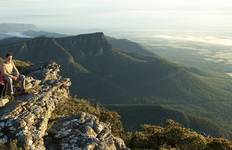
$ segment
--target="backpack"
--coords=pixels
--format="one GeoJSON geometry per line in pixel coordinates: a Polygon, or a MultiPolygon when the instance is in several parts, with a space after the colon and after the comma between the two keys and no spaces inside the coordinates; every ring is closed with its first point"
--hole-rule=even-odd
{"type": "Polygon", "coordinates": [[[0,85],[5,85],[6,82],[4,77],[2,73],[1,72],[0,70],[0,85]]]}

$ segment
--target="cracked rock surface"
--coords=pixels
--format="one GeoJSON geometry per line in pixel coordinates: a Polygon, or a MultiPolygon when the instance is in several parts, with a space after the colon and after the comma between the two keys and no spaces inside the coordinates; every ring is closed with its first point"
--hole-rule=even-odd
{"type": "Polygon", "coordinates": [[[45,146],[44,137],[49,134],[53,136],[54,140],[58,141],[57,149],[68,150],[123,150],[127,149],[123,140],[112,135],[110,125],[99,121],[99,120],[96,116],[83,112],[75,116],[67,116],[60,119],[54,123],[52,127],[48,130],[48,123],[52,113],[60,101],[69,97],[69,86],[71,85],[71,81],[67,78],[63,78],[59,75],[60,67],[57,63],[52,63],[48,65],[43,65],[33,66],[26,71],[26,87],[30,92],[27,94],[16,96],[14,100],[9,102],[4,106],[0,108],[0,144],[7,144],[13,140],[17,140],[18,146],[25,150],[40,150],[51,149],[45,146]]]}
{"type": "Polygon", "coordinates": [[[31,150],[45,150],[44,144],[43,137],[46,133],[47,125],[52,112],[55,108],[56,104],[63,98],[67,97],[69,92],[68,89],[71,83],[69,79],[62,79],[59,75],[59,66],[55,62],[45,67],[34,69],[36,68],[32,68],[33,71],[28,74],[27,81],[27,88],[32,88],[36,87],[36,90],[27,95],[17,96],[14,101],[13,101],[0,110],[0,143],[4,144],[10,141],[16,138],[22,148],[26,149],[31,150]],[[33,75],[39,76],[41,80],[34,79],[33,75]]]}
{"type": "Polygon", "coordinates": [[[111,132],[110,125],[107,124],[99,121],[99,120],[96,116],[83,112],[82,112],[75,116],[73,116],[65,117],[55,123],[49,131],[49,134],[52,134],[54,137],[54,139],[58,140],[61,148],[63,150],[116,150],[125,150],[127,149],[123,140],[119,138],[113,136],[111,132]]]}

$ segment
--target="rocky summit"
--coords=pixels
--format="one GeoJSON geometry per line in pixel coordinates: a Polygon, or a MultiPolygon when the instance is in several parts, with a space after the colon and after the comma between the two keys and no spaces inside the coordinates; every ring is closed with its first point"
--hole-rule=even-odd
{"type": "Polygon", "coordinates": [[[65,150],[81,150],[83,149],[88,150],[92,149],[105,150],[120,150],[127,149],[122,139],[113,136],[110,125],[100,121],[96,116],[83,112],[76,115],[63,117],[57,121],[48,129],[48,124],[52,113],[60,101],[69,97],[69,88],[72,82],[67,78],[63,78],[59,75],[60,67],[57,63],[52,63],[48,65],[44,64],[32,66],[25,71],[27,76],[26,81],[27,89],[28,93],[22,95],[18,94],[14,99],[5,102],[0,109],[0,149],[10,149],[5,145],[11,145],[12,141],[16,141],[15,147],[24,149],[25,150],[39,150],[52,149],[52,147],[46,146],[44,138],[46,135],[51,134],[55,140],[59,141],[59,143],[56,147],[65,150]]]}

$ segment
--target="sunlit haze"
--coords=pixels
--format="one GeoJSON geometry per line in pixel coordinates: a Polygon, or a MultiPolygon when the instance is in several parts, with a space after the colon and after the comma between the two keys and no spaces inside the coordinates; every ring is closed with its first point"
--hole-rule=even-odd
{"type": "Polygon", "coordinates": [[[232,1],[228,0],[116,0],[48,0],[0,0],[0,17],[1,23],[6,22],[32,23],[42,28],[57,30],[60,29],[67,32],[74,32],[71,30],[80,29],[101,29],[108,30],[113,29],[126,30],[156,30],[201,31],[215,31],[219,32],[221,31],[232,31],[232,1]]]}

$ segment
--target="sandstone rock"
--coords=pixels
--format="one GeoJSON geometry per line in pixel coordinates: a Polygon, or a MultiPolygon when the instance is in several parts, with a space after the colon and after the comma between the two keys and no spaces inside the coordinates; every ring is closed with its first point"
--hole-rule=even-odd
{"type": "Polygon", "coordinates": [[[4,99],[0,99],[0,107],[4,107],[9,101],[9,99],[5,98],[4,99]]]}
{"type": "Polygon", "coordinates": [[[109,125],[99,121],[97,117],[93,115],[82,112],[76,116],[66,117],[63,118],[54,124],[50,130],[47,132],[49,132],[55,135],[54,138],[56,138],[60,140],[61,141],[60,146],[62,150],[66,150],[68,149],[72,150],[77,149],[83,149],[90,150],[94,149],[101,150],[121,150],[126,149],[125,143],[124,143],[122,139],[113,136],[110,129],[109,125]]]}
{"type": "Polygon", "coordinates": [[[124,150],[128,149],[128,147],[127,149],[124,142],[121,138],[115,137],[114,136],[114,141],[116,149],[118,150],[119,149],[124,150]]]}
{"type": "Polygon", "coordinates": [[[25,89],[27,90],[35,88],[36,86],[40,86],[39,85],[41,81],[42,80],[37,80],[30,76],[27,76],[25,79],[26,85],[25,89]]]}
{"type": "Polygon", "coordinates": [[[27,88],[34,88],[35,91],[27,95],[23,95],[15,98],[15,102],[11,102],[13,103],[7,107],[5,107],[0,111],[1,115],[0,124],[0,133],[4,133],[0,138],[0,143],[6,143],[13,139],[17,139],[20,145],[22,145],[25,150],[44,150],[45,148],[43,140],[43,137],[46,133],[48,121],[51,115],[51,113],[54,109],[59,100],[63,98],[63,94],[68,95],[69,92],[67,86],[71,85],[69,84],[70,80],[60,78],[59,73],[58,75],[59,69],[59,65],[54,63],[44,68],[38,68],[30,73],[28,74],[33,75],[41,76],[40,80],[36,79],[32,77],[26,77],[26,83],[31,85],[27,88]],[[7,131],[8,133],[2,132],[7,131]],[[32,73],[35,71],[37,73],[32,73]],[[64,94],[66,92],[67,94],[64,94]]]}
{"type": "Polygon", "coordinates": [[[126,147],[122,139],[112,136],[110,125],[100,122],[96,116],[83,112],[75,116],[71,116],[65,117],[56,122],[48,131],[47,129],[49,120],[58,103],[64,98],[69,97],[69,87],[71,83],[70,79],[63,79],[59,74],[60,66],[55,63],[53,63],[46,66],[44,64],[43,67],[35,66],[28,70],[26,79],[27,87],[31,92],[28,94],[16,97],[14,101],[5,106],[0,109],[0,143],[4,144],[16,139],[19,145],[23,147],[24,150],[45,150],[44,140],[44,136],[48,134],[54,136],[53,138],[60,142],[59,145],[59,149],[68,150],[119,150],[124,150],[126,147]]]}

